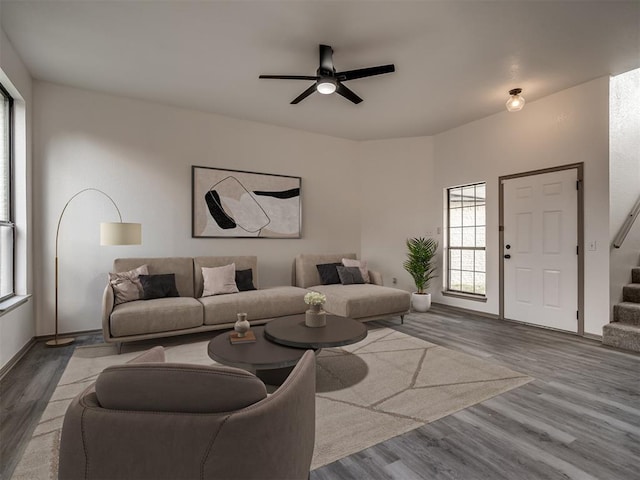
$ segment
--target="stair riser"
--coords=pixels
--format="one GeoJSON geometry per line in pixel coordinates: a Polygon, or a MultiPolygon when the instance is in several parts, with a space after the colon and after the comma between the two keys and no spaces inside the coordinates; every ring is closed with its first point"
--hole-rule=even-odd
{"type": "Polygon", "coordinates": [[[613,322],[617,322],[630,325],[640,326],[640,307],[622,305],[618,304],[619,305],[614,305],[613,316],[613,322]]]}
{"type": "Polygon", "coordinates": [[[640,352],[640,330],[631,332],[627,331],[621,331],[611,327],[616,324],[608,324],[603,329],[603,344],[617,348],[628,350],[636,352],[640,352]]]}
{"type": "Polygon", "coordinates": [[[636,267],[632,269],[632,283],[640,283],[640,267],[636,267]]]}
{"type": "Polygon", "coordinates": [[[623,289],[623,302],[629,302],[640,303],[640,284],[634,284],[632,285],[626,285],[623,289]]]}

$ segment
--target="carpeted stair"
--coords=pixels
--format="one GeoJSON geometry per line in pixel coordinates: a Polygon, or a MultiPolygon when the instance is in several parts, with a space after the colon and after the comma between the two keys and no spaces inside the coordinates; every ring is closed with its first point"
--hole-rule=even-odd
{"type": "Polygon", "coordinates": [[[634,267],[632,270],[632,283],[623,287],[623,302],[614,306],[613,321],[609,324],[604,326],[603,331],[603,343],[610,346],[640,352],[640,267],[634,267]]]}

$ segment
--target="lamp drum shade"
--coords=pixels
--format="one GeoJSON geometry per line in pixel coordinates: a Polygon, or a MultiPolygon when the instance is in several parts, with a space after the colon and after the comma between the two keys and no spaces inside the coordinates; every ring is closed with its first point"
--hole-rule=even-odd
{"type": "Polygon", "coordinates": [[[142,232],[140,223],[130,223],[119,222],[115,223],[100,223],[100,243],[102,246],[115,245],[140,245],[142,242],[142,232]]]}

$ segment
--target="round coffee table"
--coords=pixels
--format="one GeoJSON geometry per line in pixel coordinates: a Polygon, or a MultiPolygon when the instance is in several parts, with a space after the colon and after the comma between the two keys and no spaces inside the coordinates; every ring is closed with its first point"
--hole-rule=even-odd
{"type": "Polygon", "coordinates": [[[305,325],[305,314],[278,318],[270,321],[264,328],[264,334],[265,338],[275,343],[289,347],[300,348],[310,348],[318,350],[324,348],[342,346],[356,343],[367,337],[367,327],[362,323],[353,319],[326,314],[326,326],[318,328],[310,328],[305,325]]]}
{"type": "Polygon", "coordinates": [[[221,333],[210,341],[208,347],[208,354],[210,358],[222,364],[235,367],[254,372],[261,370],[273,369],[294,366],[305,353],[305,349],[289,348],[266,340],[263,333],[264,327],[252,327],[257,342],[236,344],[231,344],[228,332],[221,333]]]}

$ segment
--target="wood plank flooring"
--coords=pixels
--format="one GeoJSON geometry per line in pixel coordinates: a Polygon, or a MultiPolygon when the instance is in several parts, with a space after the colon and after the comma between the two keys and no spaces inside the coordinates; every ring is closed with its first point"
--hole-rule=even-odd
{"type": "Polygon", "coordinates": [[[576,479],[627,480],[640,479],[640,356],[602,346],[599,342],[557,332],[454,312],[435,306],[428,314],[413,314],[396,329],[434,343],[504,365],[535,378],[533,382],[313,471],[311,480],[338,479],[484,479],[576,479]]]}
{"type": "MultiPolygon", "coordinates": [[[[560,333],[453,311],[435,305],[429,313],[406,316],[404,326],[395,320],[379,323],[449,348],[501,364],[536,378],[533,382],[313,471],[311,480],[338,479],[465,479],[551,479],[640,480],[640,355],[603,347],[599,342],[560,333]]],[[[9,479],[74,348],[48,349],[39,343],[0,381],[0,478],[9,479]]],[[[79,336],[76,345],[102,342],[100,334],[79,336]]]]}

